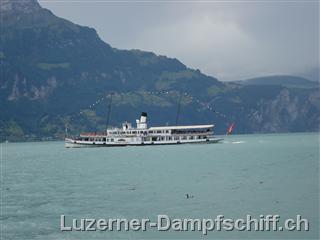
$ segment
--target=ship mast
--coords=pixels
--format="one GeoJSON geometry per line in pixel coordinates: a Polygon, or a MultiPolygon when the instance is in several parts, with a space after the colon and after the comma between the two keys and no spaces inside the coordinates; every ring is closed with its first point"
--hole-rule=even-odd
{"type": "Polygon", "coordinates": [[[65,124],[65,138],[68,137],[68,131],[67,124],[65,124]]]}
{"type": "Polygon", "coordinates": [[[176,125],[178,125],[178,123],[180,112],[181,105],[182,93],[180,92],[179,100],[178,101],[178,105],[176,117],[176,125]]]}
{"type": "Polygon", "coordinates": [[[106,133],[109,125],[111,112],[112,100],[112,94],[113,96],[112,92],[110,95],[110,99],[108,107],[107,121],[106,126],[106,133]]]}

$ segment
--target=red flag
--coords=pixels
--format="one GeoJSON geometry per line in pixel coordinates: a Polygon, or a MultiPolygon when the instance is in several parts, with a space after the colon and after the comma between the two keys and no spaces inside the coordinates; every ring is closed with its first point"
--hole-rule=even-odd
{"type": "Polygon", "coordinates": [[[227,131],[226,135],[227,133],[227,135],[232,134],[234,127],[235,123],[233,123],[228,127],[227,131]]]}

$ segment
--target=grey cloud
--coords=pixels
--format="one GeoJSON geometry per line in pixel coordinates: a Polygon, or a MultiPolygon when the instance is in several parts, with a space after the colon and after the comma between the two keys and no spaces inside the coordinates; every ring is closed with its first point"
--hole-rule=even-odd
{"type": "Polygon", "coordinates": [[[319,25],[318,21],[319,13],[319,3],[307,1],[295,2],[278,2],[272,1],[252,2],[142,2],[72,1],[47,1],[40,1],[42,6],[50,9],[57,15],[71,20],[79,24],[95,27],[101,38],[113,46],[118,48],[131,49],[136,48],[150,51],[171,57],[176,57],[190,67],[199,69],[204,73],[215,76],[222,80],[228,80],[241,79],[264,75],[279,74],[293,74],[300,73],[319,66],[319,25]]]}

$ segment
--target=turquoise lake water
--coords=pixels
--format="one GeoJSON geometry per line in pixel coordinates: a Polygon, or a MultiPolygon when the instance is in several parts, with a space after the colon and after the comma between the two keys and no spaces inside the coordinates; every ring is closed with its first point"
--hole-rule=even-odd
{"type": "Polygon", "coordinates": [[[165,146],[66,149],[63,142],[10,143],[2,145],[1,173],[1,217],[2,239],[113,239],[118,238],[129,239],[195,239],[199,238],[234,239],[319,239],[319,133],[307,133],[303,134],[238,135],[226,137],[224,143],[165,146]],[[310,231],[268,231],[262,232],[250,231],[211,231],[205,236],[199,231],[190,232],[158,231],[151,229],[136,232],[132,231],[60,232],[60,217],[63,213],[67,219],[78,218],[145,218],[156,219],[158,214],[165,214],[173,218],[214,218],[221,213],[227,218],[244,218],[248,214],[258,218],[262,214],[278,214],[282,219],[295,217],[299,214],[310,222],[310,231]],[[185,198],[187,193],[193,198],[185,198]]]}

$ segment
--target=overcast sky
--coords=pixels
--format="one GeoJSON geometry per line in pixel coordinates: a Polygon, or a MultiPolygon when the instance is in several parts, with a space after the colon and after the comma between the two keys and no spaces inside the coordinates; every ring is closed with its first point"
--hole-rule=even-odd
{"type": "Polygon", "coordinates": [[[203,73],[214,76],[222,80],[236,80],[265,75],[280,74],[298,74],[319,67],[319,1],[313,1],[213,1],[182,1],[178,2],[142,1],[70,0],[39,0],[42,6],[51,10],[54,14],[72,21],[77,24],[94,27],[102,39],[114,47],[122,49],[138,49],[151,51],[157,54],[177,58],[189,67],[200,69],[203,73]]]}

